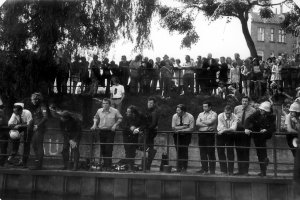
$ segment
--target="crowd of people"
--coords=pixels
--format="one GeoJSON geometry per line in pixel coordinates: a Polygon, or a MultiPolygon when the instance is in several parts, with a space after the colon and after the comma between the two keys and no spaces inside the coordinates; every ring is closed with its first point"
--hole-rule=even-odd
{"type": "Polygon", "coordinates": [[[171,91],[181,95],[196,94],[220,95],[222,98],[228,94],[233,94],[237,92],[255,98],[259,98],[272,90],[272,85],[276,84],[281,89],[285,88],[287,92],[294,90],[299,83],[298,79],[299,77],[295,62],[284,55],[276,57],[270,57],[264,61],[257,58],[250,57],[242,60],[237,52],[233,59],[230,57],[213,58],[211,52],[206,57],[198,56],[196,60],[192,59],[189,55],[186,55],[185,60],[170,58],[166,54],[162,58],[158,57],[154,60],[138,54],[133,60],[127,60],[126,56],[122,56],[118,66],[115,61],[109,61],[108,57],[100,61],[97,55],[93,55],[93,60],[89,63],[85,57],[75,56],[74,61],[71,63],[70,59],[65,59],[64,54],[59,51],[56,57],[59,75],[56,79],[58,93],[67,93],[67,82],[70,74],[70,78],[72,85],[72,92],[75,93],[76,88],[80,88],[77,93],[85,93],[93,96],[98,93],[98,87],[105,87],[105,93],[109,98],[110,89],[112,77],[116,77],[120,84],[124,86],[126,92],[133,94],[156,94],[158,89],[164,98],[170,98],[171,91]]]}
{"type": "MultiPolygon", "coordinates": [[[[177,159],[176,172],[187,172],[189,153],[188,149],[193,133],[197,133],[200,152],[201,169],[197,172],[203,175],[216,173],[216,162],[220,163],[220,173],[224,175],[234,175],[235,151],[237,156],[237,171],[235,175],[248,175],[250,158],[249,154],[252,138],[255,145],[260,168],[259,176],[266,176],[269,162],[266,142],[272,137],[276,130],[276,118],[273,112],[275,108],[270,101],[264,101],[256,107],[250,105],[248,96],[242,96],[241,105],[234,107],[226,105],[223,112],[218,114],[214,111],[212,103],[208,101],[201,102],[203,110],[196,118],[187,111],[187,104],[177,104],[171,125],[173,132],[174,145],[177,152],[177,159]],[[217,161],[215,151],[217,151],[218,159],[217,161]]],[[[46,128],[45,124],[49,116],[48,108],[51,116],[59,119],[64,141],[62,155],[64,165],[63,169],[69,169],[70,151],[74,159],[73,170],[77,170],[80,157],[79,147],[82,134],[82,116],[73,112],[61,109],[59,105],[51,104],[47,108],[43,102],[43,97],[39,92],[31,95],[31,103],[24,108],[24,103],[15,103],[12,114],[8,122],[8,132],[1,128],[1,144],[0,166],[10,162],[17,155],[21,138],[24,143],[22,159],[16,165],[26,168],[30,152],[30,144],[32,144],[35,156],[35,165],[31,169],[37,170],[42,169],[44,152],[43,147],[43,141],[46,128]],[[12,141],[12,152],[7,154],[8,141],[12,141]]],[[[136,151],[139,150],[145,154],[145,160],[143,164],[146,170],[151,170],[152,162],[156,155],[155,140],[158,131],[159,111],[155,97],[148,97],[147,102],[147,110],[143,114],[138,107],[132,105],[128,106],[124,117],[117,108],[112,107],[112,100],[108,98],[102,99],[102,107],[98,109],[94,116],[91,134],[99,134],[101,143],[100,147],[103,160],[102,170],[107,171],[113,170],[112,154],[116,129],[122,130],[125,154],[125,158],[120,161],[127,166],[129,171],[136,170],[135,163],[136,151]]],[[[287,132],[294,134],[299,134],[300,128],[300,98],[298,98],[289,106],[289,113],[286,117],[287,132]]],[[[293,138],[289,138],[288,143],[292,149],[293,154],[295,157],[295,147],[292,142],[293,138]]]]}

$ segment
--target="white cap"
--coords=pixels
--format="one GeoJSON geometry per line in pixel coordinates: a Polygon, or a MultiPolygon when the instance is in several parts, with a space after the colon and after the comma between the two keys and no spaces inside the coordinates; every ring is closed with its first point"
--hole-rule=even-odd
{"type": "Polygon", "coordinates": [[[24,108],[24,103],[22,103],[18,102],[20,103],[15,103],[14,106],[22,106],[20,107],[24,108]]]}
{"type": "Polygon", "coordinates": [[[289,109],[290,112],[300,112],[300,104],[297,102],[293,102],[295,103],[292,103],[289,109]]]}
{"type": "Polygon", "coordinates": [[[9,134],[11,139],[19,139],[20,138],[20,134],[18,130],[10,130],[9,134]]]}
{"type": "Polygon", "coordinates": [[[271,103],[267,101],[266,101],[262,103],[261,103],[259,107],[259,109],[263,110],[267,112],[271,112],[271,103]]]}

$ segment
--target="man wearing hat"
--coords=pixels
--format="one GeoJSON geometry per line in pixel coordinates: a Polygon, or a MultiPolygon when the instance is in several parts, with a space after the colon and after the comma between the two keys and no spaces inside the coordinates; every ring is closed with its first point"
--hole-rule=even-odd
{"type": "Polygon", "coordinates": [[[64,170],[68,169],[69,161],[70,148],[71,146],[71,151],[74,157],[74,164],[72,170],[72,171],[76,171],[78,169],[79,157],[80,159],[79,145],[82,133],[82,116],[78,114],[65,110],[58,109],[53,103],[49,108],[52,116],[59,119],[60,121],[60,126],[64,134],[63,135],[64,140],[63,141],[63,148],[62,153],[64,166],[63,169],[64,170]]]}
{"type": "Polygon", "coordinates": [[[12,140],[12,152],[8,159],[9,162],[11,162],[13,158],[17,155],[19,149],[21,133],[22,134],[24,135],[23,155],[22,159],[18,164],[19,166],[23,166],[25,168],[27,167],[27,163],[30,152],[30,144],[32,133],[32,129],[33,121],[31,112],[29,110],[23,109],[25,104],[21,103],[15,103],[13,108],[13,112],[8,122],[8,127],[11,129],[9,133],[10,137],[12,140]]]}
{"type": "Polygon", "coordinates": [[[45,105],[43,103],[43,97],[41,93],[33,93],[31,96],[31,102],[29,106],[29,110],[31,111],[33,119],[33,127],[32,146],[36,157],[35,160],[35,166],[30,169],[34,170],[38,170],[42,169],[42,165],[44,153],[43,144],[44,139],[44,135],[46,128],[46,122],[48,118],[47,109],[45,105]]]}
{"type": "Polygon", "coordinates": [[[287,115],[286,116],[285,122],[287,129],[288,134],[286,136],[287,143],[291,149],[292,153],[295,158],[296,154],[296,150],[294,144],[293,146],[293,142],[297,137],[300,130],[300,104],[296,102],[295,102],[290,106],[289,111],[290,113],[287,115]]]}
{"type": "Polygon", "coordinates": [[[260,168],[261,172],[257,175],[262,176],[266,176],[267,164],[268,166],[269,160],[267,156],[266,141],[271,138],[273,133],[276,131],[276,127],[275,123],[276,117],[272,114],[271,109],[271,103],[267,101],[262,103],[261,103],[259,107],[259,110],[254,113],[246,119],[245,124],[245,133],[248,135],[252,134],[251,135],[254,141],[254,143],[257,148],[256,150],[259,162],[260,162],[260,168]]]}

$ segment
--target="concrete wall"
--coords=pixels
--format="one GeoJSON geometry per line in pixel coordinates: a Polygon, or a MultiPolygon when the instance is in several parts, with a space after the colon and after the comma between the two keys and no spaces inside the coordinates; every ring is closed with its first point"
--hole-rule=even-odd
{"type": "Polygon", "coordinates": [[[56,199],[67,199],[61,197],[68,197],[72,199],[139,199],[154,199],[191,200],[199,199],[204,200],[294,200],[299,199],[299,190],[295,189],[299,186],[294,185],[290,179],[267,178],[245,177],[236,177],[201,176],[157,173],[156,174],[150,173],[145,174],[139,173],[126,173],[80,172],[52,171],[5,170],[0,170],[0,182],[1,198],[7,199],[6,197],[19,194],[28,195],[36,197],[43,197],[43,200],[50,199],[51,195],[56,195],[56,199]]]}

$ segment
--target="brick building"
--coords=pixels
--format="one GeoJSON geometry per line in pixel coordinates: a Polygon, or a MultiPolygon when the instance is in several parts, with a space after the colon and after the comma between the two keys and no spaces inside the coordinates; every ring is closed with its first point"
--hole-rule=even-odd
{"type": "Polygon", "coordinates": [[[292,34],[287,34],[281,29],[280,24],[282,20],[278,14],[275,14],[273,18],[267,19],[262,19],[258,13],[251,13],[252,18],[251,23],[251,35],[253,40],[255,44],[258,55],[262,57],[262,59],[266,59],[272,55],[277,56],[282,54],[286,54],[289,56],[295,55],[295,51],[297,40],[292,34]]]}

